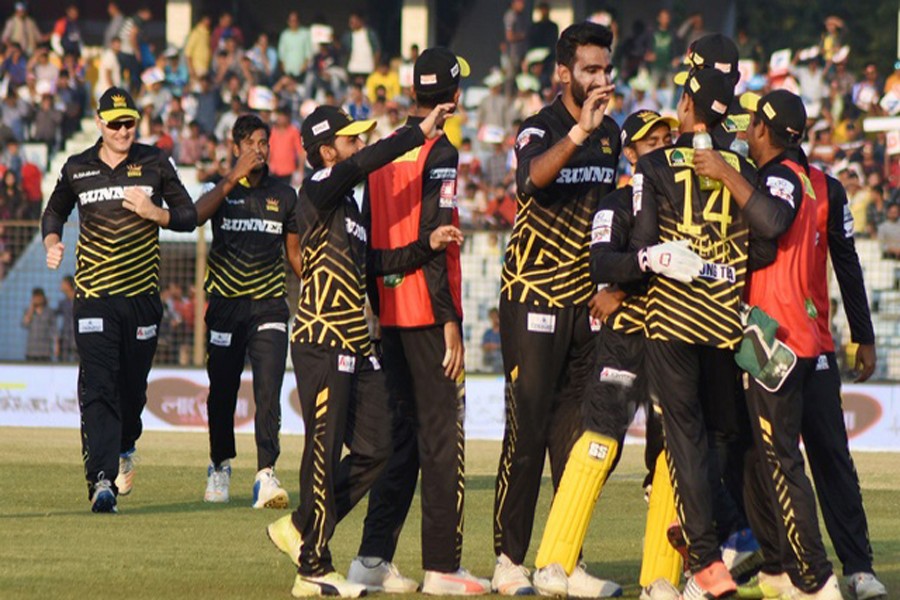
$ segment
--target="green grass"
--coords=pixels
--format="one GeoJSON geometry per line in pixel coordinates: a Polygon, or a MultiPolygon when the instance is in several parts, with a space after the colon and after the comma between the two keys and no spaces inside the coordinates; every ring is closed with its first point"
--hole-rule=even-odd
{"type": "MultiPolygon", "coordinates": [[[[234,466],[231,504],[209,505],[202,503],[207,463],[207,435],[198,433],[147,433],[139,443],[140,460],[133,495],[120,499],[120,514],[113,516],[91,514],[83,483],[78,431],[0,428],[0,599],[101,597],[139,599],[288,598],[295,571],[291,563],[271,546],[263,529],[283,511],[255,511],[249,508],[255,458],[252,436],[238,436],[239,456],[234,466]]],[[[636,598],[645,505],[642,499],[642,448],[626,447],[622,463],[604,491],[584,547],[591,571],[624,584],[627,598],[636,598]]],[[[860,454],[856,457],[863,488],[878,573],[889,589],[900,595],[900,456],[893,454],[860,454]]],[[[491,519],[494,480],[499,444],[486,442],[469,443],[464,565],[478,575],[489,577],[493,566],[491,519]]],[[[364,503],[339,525],[331,545],[337,568],[346,569],[359,544],[364,503]]],[[[420,579],[419,546],[420,512],[417,498],[401,540],[396,561],[406,574],[420,579]]],[[[281,480],[296,502],[301,437],[285,435],[280,470],[281,480]]],[[[536,537],[541,533],[548,509],[549,487],[546,477],[535,524],[536,537]]],[[[533,561],[537,543],[535,538],[528,561],[533,561]]]]}

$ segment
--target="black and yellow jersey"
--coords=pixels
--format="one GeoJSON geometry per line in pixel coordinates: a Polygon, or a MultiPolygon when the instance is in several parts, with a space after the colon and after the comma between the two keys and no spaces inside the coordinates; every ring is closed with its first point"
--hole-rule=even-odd
{"type": "MultiPolygon", "coordinates": [[[[649,283],[646,307],[646,334],[651,339],[683,342],[720,348],[733,348],[742,336],[739,309],[747,273],[748,243],[748,224],[737,204],[723,185],[711,190],[701,190],[693,168],[692,134],[682,134],[675,146],[656,150],[642,157],[637,163],[632,199],[635,221],[631,244],[632,249],[639,250],[658,243],[684,239],[691,240],[691,249],[706,261],[700,276],[688,285],[662,276],[653,276],[649,283]]],[[[733,153],[720,150],[721,156],[750,182],[755,181],[755,170],[745,159],[733,153]]]]}
{"type": "Polygon", "coordinates": [[[591,282],[588,256],[591,227],[598,200],[614,189],[620,148],[619,127],[608,116],[560,171],[555,181],[545,188],[538,188],[530,181],[530,162],[565,137],[576,122],[559,97],[554,102],[523,122],[519,130],[516,142],[517,172],[517,209],[514,227],[507,246],[502,277],[501,295],[510,301],[539,307],[562,307],[583,304],[589,300],[594,288],[591,282]]]}
{"type": "Polygon", "coordinates": [[[624,334],[644,333],[645,305],[645,276],[639,265],[637,252],[630,250],[630,239],[634,221],[632,206],[632,187],[628,185],[615,190],[600,200],[592,224],[590,246],[591,277],[594,284],[613,284],[628,294],[619,309],[607,318],[606,326],[615,331],[624,334]]]}
{"type": "Polygon", "coordinates": [[[231,298],[242,297],[257,299],[284,297],[286,293],[284,253],[284,241],[288,233],[297,233],[296,207],[298,195],[292,188],[271,178],[266,174],[257,186],[251,188],[246,179],[242,180],[230,192],[212,217],[213,239],[208,257],[205,285],[207,294],[231,298]]]}
{"type": "MultiPolygon", "coordinates": [[[[305,179],[299,195],[297,210],[302,262],[301,291],[291,337],[292,342],[314,344],[358,354],[370,354],[372,348],[364,312],[367,286],[367,263],[374,263],[372,268],[381,273],[381,258],[371,256],[368,249],[369,227],[352,190],[364,181],[368,174],[423,143],[425,139],[419,126],[408,126],[334,166],[317,170],[305,179]]],[[[419,265],[432,254],[429,247],[417,243],[410,253],[419,265]]]]}
{"type": "Polygon", "coordinates": [[[76,204],[79,210],[80,230],[76,249],[75,294],[80,298],[94,298],[110,296],[133,296],[159,292],[159,254],[158,225],[122,207],[125,189],[134,185],[142,188],[159,207],[165,201],[170,213],[169,230],[190,231],[196,227],[196,212],[191,198],[179,179],[174,165],[158,148],[138,143],[133,144],[125,160],[112,169],[100,159],[99,152],[102,141],[98,141],[92,148],[69,158],[63,167],[42,219],[42,232],[45,237],[52,232],[62,236],[63,225],[76,204]]]}

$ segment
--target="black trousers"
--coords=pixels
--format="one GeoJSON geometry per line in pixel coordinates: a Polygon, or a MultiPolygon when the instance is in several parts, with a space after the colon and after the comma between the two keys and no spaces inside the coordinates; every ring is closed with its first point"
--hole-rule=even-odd
{"type": "Polygon", "coordinates": [[[815,369],[803,391],[803,410],[801,430],[809,464],[826,527],[845,575],[873,571],[873,557],[858,476],[850,453],[840,396],[841,380],[834,352],[819,356],[815,369]]]}
{"type": "Polygon", "coordinates": [[[737,426],[737,373],[732,351],[674,341],[647,340],[646,367],[651,398],[662,410],[665,439],[677,513],[688,544],[688,562],[692,571],[697,572],[720,558],[719,544],[722,534],[716,525],[734,517],[722,516],[727,513],[724,506],[730,500],[721,485],[713,436],[732,436],[737,426]]]}
{"type": "Polygon", "coordinates": [[[445,351],[443,325],[419,329],[386,328],[382,330],[383,363],[394,413],[393,434],[393,454],[385,470],[371,489],[359,556],[376,556],[392,562],[400,533],[414,495],[420,469],[422,479],[421,494],[422,516],[421,532],[423,569],[454,573],[460,566],[463,530],[464,468],[464,426],[465,392],[464,374],[457,382],[446,377],[442,363],[445,351]]]}
{"type": "Polygon", "coordinates": [[[765,491],[770,495],[770,508],[775,508],[775,521],[779,532],[781,564],[789,574],[794,585],[807,592],[818,590],[832,573],[831,565],[827,558],[819,530],[815,499],[812,487],[804,472],[804,461],[799,445],[804,409],[804,392],[815,373],[816,359],[800,358],[793,370],[778,392],[768,392],[751,377],[744,375],[745,389],[758,458],[764,472],[765,491]]]}
{"type": "Polygon", "coordinates": [[[594,335],[590,328],[588,308],[584,306],[555,309],[530,307],[501,298],[499,309],[502,351],[506,381],[505,400],[506,421],[495,491],[494,518],[494,546],[496,554],[505,553],[514,563],[523,564],[530,542],[545,456],[549,452],[553,487],[557,487],[573,444],[582,431],[582,404],[591,367],[594,335]]]}
{"type": "Polygon", "coordinates": [[[118,454],[132,449],[142,432],[141,414],[146,403],[147,378],[151,367],[158,340],[157,336],[163,308],[157,293],[132,297],[118,297],[76,299],[74,303],[75,340],[79,356],[78,397],[81,414],[82,449],[89,497],[97,480],[108,479],[117,493],[114,482],[118,474],[118,454]]]}
{"type": "Polygon", "coordinates": [[[347,353],[321,346],[294,342],[292,346],[292,355],[305,431],[300,470],[300,504],[292,514],[293,523],[302,536],[299,573],[310,576],[322,575],[334,571],[328,544],[336,525],[359,501],[369,490],[388,461],[392,452],[391,435],[391,414],[384,374],[376,357],[347,353]],[[343,447],[349,448],[349,453],[341,459],[343,447]]]}
{"type": "Polygon", "coordinates": [[[288,344],[287,323],[290,317],[285,298],[254,300],[247,298],[225,298],[211,295],[205,318],[207,329],[207,369],[210,385],[207,406],[211,461],[216,465],[236,456],[234,429],[234,415],[245,359],[249,355],[253,376],[253,392],[255,407],[255,433],[258,469],[274,466],[280,454],[279,435],[281,420],[280,392],[285,370],[288,344]]]}
{"type": "Polygon", "coordinates": [[[621,445],[630,422],[638,405],[647,405],[646,374],[644,370],[644,359],[645,337],[640,334],[628,335],[616,332],[608,327],[604,327],[596,334],[593,364],[586,387],[586,393],[583,406],[584,428],[617,440],[621,445]]]}

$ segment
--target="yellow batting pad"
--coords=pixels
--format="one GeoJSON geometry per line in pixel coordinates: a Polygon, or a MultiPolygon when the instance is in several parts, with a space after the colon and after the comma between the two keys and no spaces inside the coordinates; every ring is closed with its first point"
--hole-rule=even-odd
{"type": "Polygon", "coordinates": [[[667,528],[676,518],[673,490],[668,471],[665,452],[661,452],[657,459],[653,477],[646,523],[640,579],[640,586],[645,587],[660,578],[665,578],[677,588],[682,570],[682,560],[678,552],[672,547],[667,538],[667,528]]]}
{"type": "Polygon", "coordinates": [[[618,442],[613,439],[590,431],[582,434],[570,452],[560,484],[553,501],[536,560],[536,567],[541,568],[553,563],[559,563],[569,575],[574,570],[595,505],[618,450],[618,442]]]}

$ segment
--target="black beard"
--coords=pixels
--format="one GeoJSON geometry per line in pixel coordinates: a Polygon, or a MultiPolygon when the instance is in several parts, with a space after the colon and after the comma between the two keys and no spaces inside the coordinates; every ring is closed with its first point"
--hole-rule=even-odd
{"type": "Polygon", "coordinates": [[[583,107],[584,102],[587,98],[588,93],[586,89],[579,83],[573,79],[571,83],[571,94],[573,99],[575,103],[578,107],[583,107]]]}

